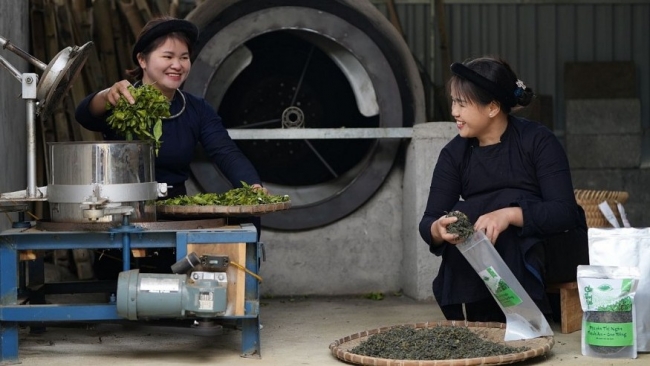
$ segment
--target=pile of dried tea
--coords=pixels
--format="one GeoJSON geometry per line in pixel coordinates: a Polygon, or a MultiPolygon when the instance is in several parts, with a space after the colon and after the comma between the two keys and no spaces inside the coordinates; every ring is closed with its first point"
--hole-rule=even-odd
{"type": "Polygon", "coordinates": [[[447,214],[446,217],[457,217],[458,219],[457,221],[447,226],[447,232],[454,234],[458,234],[461,239],[466,239],[472,236],[474,232],[473,224],[471,222],[468,218],[467,215],[462,212],[458,211],[452,211],[447,214]]]}
{"type": "Polygon", "coordinates": [[[392,328],[388,331],[371,335],[368,339],[352,349],[351,353],[372,357],[399,360],[444,360],[488,357],[522,352],[529,349],[525,347],[511,347],[482,339],[475,333],[464,327],[455,327],[443,326],[423,329],[402,326],[392,328]]]}
{"type": "MultiPolygon", "coordinates": [[[[632,302],[627,300],[629,307],[623,308],[616,306],[617,310],[613,308],[605,308],[601,311],[587,311],[583,313],[584,321],[590,324],[589,334],[590,338],[607,338],[607,335],[603,336],[606,332],[610,332],[620,337],[624,332],[628,334],[623,338],[628,338],[634,341],[633,332],[629,326],[623,326],[621,325],[633,324],[632,302]],[[605,326],[595,326],[592,324],[605,324],[605,326]],[[608,326],[610,329],[606,329],[608,326]],[[611,329],[617,329],[612,331],[611,329]]],[[[595,354],[602,355],[616,354],[632,347],[629,343],[613,342],[614,337],[612,335],[609,342],[590,341],[595,344],[585,345],[593,352],[591,355],[595,354]]]]}

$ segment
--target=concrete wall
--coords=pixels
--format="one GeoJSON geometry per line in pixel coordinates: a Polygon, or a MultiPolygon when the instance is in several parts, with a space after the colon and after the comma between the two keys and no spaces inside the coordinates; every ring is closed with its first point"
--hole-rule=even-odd
{"type": "Polygon", "coordinates": [[[294,232],[280,232],[263,229],[261,240],[265,243],[266,253],[266,261],[262,263],[260,275],[265,279],[260,288],[262,294],[267,296],[282,295],[327,295],[360,294],[375,292],[395,292],[400,290],[400,266],[403,254],[402,231],[402,185],[404,173],[403,164],[396,164],[381,188],[367,203],[345,218],[327,226],[313,230],[294,232]]]}
{"type": "Polygon", "coordinates": [[[406,157],[405,174],[403,188],[403,225],[402,240],[404,245],[401,278],[402,291],[409,296],[416,299],[433,299],[431,284],[440,267],[441,257],[437,257],[430,253],[428,247],[420,237],[418,226],[426,205],[431,181],[432,173],[441,150],[457,133],[456,123],[448,122],[433,122],[414,126],[413,136],[407,148],[406,157]]]}
{"type": "Polygon", "coordinates": [[[639,97],[639,85],[643,83],[634,64],[630,62],[609,62],[583,63],[567,64],[565,81],[566,97],[566,128],[565,143],[574,181],[574,186],[579,189],[627,191],[630,197],[625,206],[627,217],[631,225],[637,227],[650,227],[650,212],[646,209],[650,203],[650,169],[644,167],[642,155],[644,134],[643,129],[642,97],[639,97]]]}
{"type": "MultiPolygon", "coordinates": [[[[25,104],[21,97],[21,84],[4,66],[0,66],[0,193],[22,190],[26,188],[26,172],[25,168],[26,158],[26,144],[25,129],[26,123],[25,104]]],[[[14,1],[0,1],[0,35],[16,46],[24,50],[29,51],[29,42],[28,1],[12,0],[14,1]]],[[[28,68],[28,64],[13,53],[0,47],[0,56],[20,72],[31,72],[28,68]]],[[[0,231],[8,228],[12,225],[4,213],[0,213],[0,231]]],[[[16,214],[9,214],[10,220],[16,220],[16,214]]]]}
{"type": "Polygon", "coordinates": [[[325,227],[313,230],[287,233],[265,229],[261,234],[266,250],[266,261],[262,264],[260,275],[265,279],[260,289],[264,296],[284,295],[331,295],[362,294],[377,292],[388,294],[400,291],[416,299],[432,299],[431,283],[439,267],[440,259],[431,254],[419,235],[418,225],[426,204],[432,171],[441,149],[456,133],[455,124],[448,122],[436,122],[415,125],[412,137],[407,146],[405,161],[398,162],[379,191],[365,204],[346,218],[325,227]]]}

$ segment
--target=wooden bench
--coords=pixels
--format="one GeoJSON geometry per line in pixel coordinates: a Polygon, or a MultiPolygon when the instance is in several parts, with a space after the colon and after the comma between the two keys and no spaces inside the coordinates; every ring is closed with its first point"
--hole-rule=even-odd
{"type": "Polygon", "coordinates": [[[565,283],[549,284],[546,290],[549,293],[559,293],[560,299],[560,311],[561,333],[571,333],[581,329],[583,312],[581,307],[578,289],[577,282],[569,282],[565,283]]]}

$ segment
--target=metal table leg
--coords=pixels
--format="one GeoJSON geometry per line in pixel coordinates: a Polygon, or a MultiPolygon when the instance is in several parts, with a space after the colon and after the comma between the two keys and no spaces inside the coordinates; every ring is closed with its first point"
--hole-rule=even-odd
{"type": "MultiPolygon", "coordinates": [[[[8,244],[0,242],[0,305],[15,305],[17,302],[17,285],[18,281],[16,277],[18,272],[18,257],[16,248],[8,244]]],[[[18,322],[4,321],[2,315],[2,309],[0,309],[0,364],[18,363],[18,322]]]]}
{"type": "MultiPolygon", "coordinates": [[[[245,292],[246,290],[245,299],[252,305],[246,310],[256,316],[253,318],[245,318],[242,322],[242,357],[261,358],[260,328],[259,313],[259,287],[258,280],[251,276],[247,276],[246,279],[245,292]]],[[[254,243],[247,243],[246,248],[246,268],[254,273],[259,273],[259,242],[254,243]]]]}

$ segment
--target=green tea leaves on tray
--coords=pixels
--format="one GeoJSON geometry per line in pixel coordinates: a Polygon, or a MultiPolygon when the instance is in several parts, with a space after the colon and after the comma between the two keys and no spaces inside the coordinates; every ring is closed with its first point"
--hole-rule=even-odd
{"type": "Polygon", "coordinates": [[[186,195],[164,200],[158,201],[157,205],[175,205],[182,206],[197,205],[204,206],[208,205],[225,206],[253,205],[266,204],[289,202],[289,195],[272,195],[265,192],[261,189],[257,189],[243,182],[243,187],[232,189],[223,193],[200,193],[190,196],[186,195]]]}

